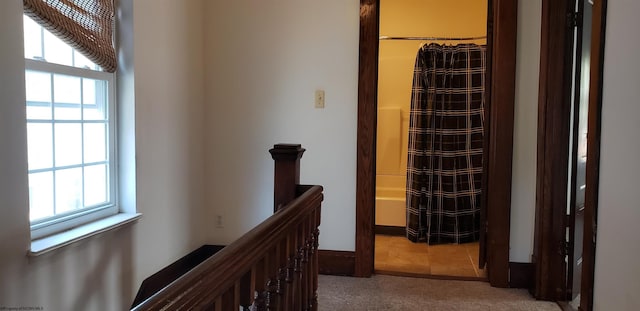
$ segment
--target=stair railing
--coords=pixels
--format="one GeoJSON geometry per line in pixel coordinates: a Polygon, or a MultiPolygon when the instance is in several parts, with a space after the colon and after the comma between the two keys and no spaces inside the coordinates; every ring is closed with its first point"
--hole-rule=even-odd
{"type": "Polygon", "coordinates": [[[238,239],[137,306],[132,310],[214,310],[218,311],[257,310],[283,310],[287,311],[310,310],[317,310],[318,256],[318,243],[321,203],[323,199],[322,186],[299,186],[299,162],[304,150],[300,145],[279,144],[274,146],[270,151],[275,161],[274,214],[238,239]]]}

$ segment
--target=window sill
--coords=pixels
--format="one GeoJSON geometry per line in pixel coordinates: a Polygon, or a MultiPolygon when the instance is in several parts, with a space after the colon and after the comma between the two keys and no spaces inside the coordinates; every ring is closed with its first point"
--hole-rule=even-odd
{"type": "Polygon", "coordinates": [[[53,235],[31,241],[31,246],[27,256],[38,256],[50,252],[68,245],[85,239],[104,232],[109,231],[138,220],[142,214],[138,213],[122,213],[102,219],[53,235]]]}

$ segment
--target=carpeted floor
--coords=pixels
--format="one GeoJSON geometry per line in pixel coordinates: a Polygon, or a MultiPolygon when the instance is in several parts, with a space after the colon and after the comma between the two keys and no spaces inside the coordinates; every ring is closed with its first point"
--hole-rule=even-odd
{"type": "Polygon", "coordinates": [[[495,311],[506,310],[557,311],[561,310],[556,303],[534,300],[525,289],[511,289],[491,288],[487,282],[437,280],[431,279],[398,277],[382,275],[376,275],[370,278],[361,278],[343,277],[320,275],[319,280],[319,311],[362,310],[407,310],[411,311],[422,310],[452,311],[465,310],[488,310],[495,311]]]}

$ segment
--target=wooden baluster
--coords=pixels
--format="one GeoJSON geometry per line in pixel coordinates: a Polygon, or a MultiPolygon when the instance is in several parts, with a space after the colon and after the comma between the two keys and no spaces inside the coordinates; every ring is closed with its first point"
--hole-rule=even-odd
{"type": "Polygon", "coordinates": [[[216,301],[216,310],[220,305],[221,310],[227,311],[228,310],[237,310],[239,309],[239,305],[235,305],[235,294],[236,290],[234,285],[225,291],[221,297],[220,295],[216,301]]]}
{"type": "Polygon", "coordinates": [[[304,239],[303,248],[302,270],[301,281],[301,286],[303,290],[302,304],[301,306],[302,310],[308,310],[309,291],[308,281],[309,277],[309,273],[308,269],[309,265],[309,247],[308,249],[309,244],[308,231],[309,233],[308,226],[308,221],[304,220],[302,224],[302,231],[304,239]]]}
{"type": "Polygon", "coordinates": [[[299,183],[300,175],[300,159],[305,151],[300,144],[278,144],[273,146],[275,148],[269,150],[275,162],[274,187],[274,213],[278,210],[297,197],[296,196],[296,187],[299,183]]]}
{"type": "Polygon", "coordinates": [[[291,254],[292,264],[291,269],[291,273],[290,277],[291,281],[290,285],[292,289],[291,305],[293,310],[297,310],[296,299],[299,290],[297,286],[297,272],[296,274],[297,258],[298,240],[299,238],[296,230],[293,231],[294,242],[292,245],[291,254]]]}
{"type": "Polygon", "coordinates": [[[303,220],[301,228],[303,240],[302,247],[301,272],[301,283],[302,291],[301,310],[307,310],[309,296],[308,277],[309,279],[308,262],[309,258],[308,239],[308,220],[303,220]]]}
{"type": "Polygon", "coordinates": [[[318,283],[319,263],[318,258],[319,236],[320,230],[319,232],[320,216],[320,210],[319,206],[314,212],[314,239],[313,244],[314,251],[313,258],[313,270],[312,272],[314,277],[313,280],[313,288],[312,286],[313,292],[313,306],[312,310],[317,310],[318,306],[318,294],[317,296],[318,283]]]}
{"type": "Polygon", "coordinates": [[[310,269],[311,276],[310,283],[310,300],[309,302],[310,310],[314,310],[315,303],[316,297],[315,285],[317,281],[317,276],[318,272],[317,267],[317,250],[315,245],[316,243],[316,232],[317,228],[315,225],[315,213],[313,211],[311,221],[311,239],[310,244],[311,242],[310,269]]]}
{"type": "Polygon", "coordinates": [[[269,252],[268,250],[265,261],[265,268],[267,280],[265,289],[266,305],[267,310],[273,311],[275,310],[279,310],[277,306],[278,305],[277,284],[278,262],[277,254],[278,250],[278,245],[277,243],[275,248],[274,246],[269,252]]]}
{"type": "Polygon", "coordinates": [[[287,262],[287,276],[286,280],[287,284],[287,303],[289,310],[296,311],[295,304],[296,289],[295,286],[295,277],[296,255],[296,240],[295,229],[289,233],[289,238],[287,248],[288,257],[287,262]]]}
{"type": "Polygon", "coordinates": [[[289,247],[289,236],[287,235],[282,242],[282,246],[280,255],[281,257],[281,261],[279,275],[279,283],[280,299],[281,309],[284,311],[289,311],[290,307],[287,303],[288,300],[287,291],[289,287],[286,281],[287,271],[288,269],[289,255],[288,251],[289,247]]]}
{"type": "Polygon", "coordinates": [[[263,280],[262,284],[264,288],[262,292],[263,297],[264,301],[265,310],[269,310],[270,297],[269,292],[269,273],[270,259],[268,251],[264,256],[262,261],[263,271],[263,280]]]}
{"type": "Polygon", "coordinates": [[[266,279],[265,258],[262,258],[254,267],[255,274],[254,283],[254,290],[255,296],[254,301],[256,311],[266,311],[265,290],[266,279]]]}
{"type": "Polygon", "coordinates": [[[279,284],[279,274],[282,261],[280,257],[282,245],[282,243],[277,243],[275,248],[272,251],[271,256],[273,260],[272,265],[270,271],[270,278],[271,284],[269,285],[270,295],[270,301],[269,310],[281,310],[281,299],[280,292],[278,288],[279,284]]]}
{"type": "Polygon", "coordinates": [[[311,310],[313,303],[314,296],[313,287],[315,275],[314,272],[315,236],[315,226],[314,228],[315,219],[314,221],[315,214],[312,210],[308,218],[307,223],[308,229],[307,233],[308,249],[309,254],[308,255],[307,273],[309,274],[309,278],[307,280],[307,289],[308,293],[307,310],[311,310]]]}
{"type": "Polygon", "coordinates": [[[241,280],[237,280],[234,285],[233,290],[233,309],[234,311],[239,310],[240,306],[241,293],[240,295],[241,287],[241,280]]]}
{"type": "Polygon", "coordinates": [[[239,282],[239,302],[242,307],[248,309],[252,303],[253,299],[254,289],[252,286],[252,279],[253,271],[251,270],[245,273],[241,278],[239,282]]]}
{"type": "Polygon", "coordinates": [[[314,279],[313,270],[313,252],[314,254],[313,245],[313,236],[314,228],[313,230],[314,214],[310,213],[306,221],[307,231],[307,246],[306,244],[307,252],[307,259],[306,272],[307,276],[305,285],[306,289],[307,297],[305,303],[305,310],[311,310],[312,306],[313,294],[313,277],[314,279]]]}
{"type": "Polygon", "coordinates": [[[287,304],[287,297],[286,293],[287,285],[285,280],[286,276],[286,260],[283,261],[283,266],[279,268],[278,275],[277,287],[278,301],[278,306],[279,310],[289,310],[289,308],[287,304]]]}
{"type": "Polygon", "coordinates": [[[250,290],[249,290],[251,297],[250,302],[250,306],[252,306],[256,305],[256,301],[257,297],[256,295],[257,291],[256,283],[257,281],[257,274],[259,273],[257,270],[259,265],[255,264],[252,267],[251,271],[250,290]]]}
{"type": "Polygon", "coordinates": [[[297,290],[296,301],[295,305],[297,310],[303,310],[303,305],[302,303],[304,295],[304,289],[302,285],[302,274],[303,270],[302,268],[303,264],[304,252],[304,243],[303,228],[299,223],[297,231],[298,241],[297,246],[296,265],[295,270],[296,286],[297,290]]]}
{"type": "Polygon", "coordinates": [[[272,311],[277,310],[275,306],[276,305],[276,301],[277,299],[275,295],[275,290],[276,282],[273,278],[269,278],[266,282],[265,291],[265,309],[269,311],[272,311]]]}
{"type": "Polygon", "coordinates": [[[284,269],[287,263],[287,258],[286,254],[287,246],[287,239],[285,236],[278,244],[277,257],[278,255],[278,270],[276,273],[276,294],[278,297],[278,302],[277,306],[279,310],[284,310],[284,288],[282,287],[284,284],[284,269]]]}

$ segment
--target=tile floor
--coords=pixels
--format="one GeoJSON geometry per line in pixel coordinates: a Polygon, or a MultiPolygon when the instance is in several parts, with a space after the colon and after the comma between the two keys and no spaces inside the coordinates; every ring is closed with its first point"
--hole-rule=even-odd
{"type": "Polygon", "coordinates": [[[375,235],[375,256],[374,267],[377,273],[395,273],[419,275],[447,276],[486,279],[486,270],[478,268],[478,262],[479,243],[428,245],[424,243],[414,243],[402,236],[375,235]]]}

